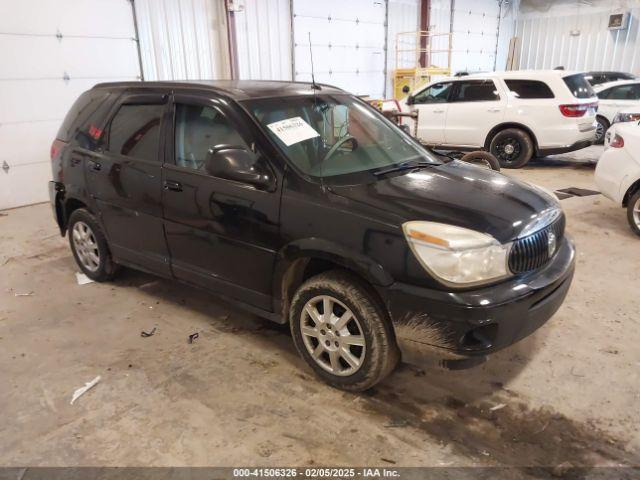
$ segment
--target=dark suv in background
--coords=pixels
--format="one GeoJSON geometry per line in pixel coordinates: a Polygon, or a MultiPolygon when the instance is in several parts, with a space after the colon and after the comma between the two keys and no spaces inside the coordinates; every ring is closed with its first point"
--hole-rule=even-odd
{"type": "Polygon", "coordinates": [[[368,389],[392,371],[399,358],[417,364],[434,352],[451,367],[469,366],[531,333],[553,315],[566,296],[574,270],[574,246],[564,234],[564,215],[555,198],[536,188],[485,169],[436,156],[359,99],[334,87],[301,83],[224,81],[205,83],[104,83],[83,94],[70,110],[51,149],[54,180],[50,184],[51,203],[62,235],[68,232],[72,252],[82,272],[98,282],[110,279],[120,264],[201,287],[277,323],[289,323],[297,350],[316,373],[334,386],[352,390],[368,389]]]}

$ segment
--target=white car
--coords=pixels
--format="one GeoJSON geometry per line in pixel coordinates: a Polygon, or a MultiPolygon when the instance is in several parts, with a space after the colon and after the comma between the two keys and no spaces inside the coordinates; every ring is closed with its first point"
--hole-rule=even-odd
{"type": "Polygon", "coordinates": [[[596,119],[598,123],[596,134],[596,142],[600,143],[603,141],[605,132],[613,122],[616,115],[621,109],[640,108],[640,80],[635,80],[622,80],[598,85],[594,88],[599,100],[599,105],[596,119]]]}
{"type": "Polygon", "coordinates": [[[418,112],[414,125],[415,134],[421,142],[430,146],[451,150],[489,150],[498,158],[502,166],[509,168],[519,168],[526,164],[534,155],[541,156],[567,152],[586,147],[594,142],[596,126],[595,119],[598,99],[583,74],[557,70],[545,71],[514,71],[477,74],[435,81],[421,88],[400,102],[402,111],[418,112]]]}
{"type": "Polygon", "coordinates": [[[627,217],[632,230],[640,236],[640,125],[636,122],[615,123],[607,132],[605,140],[605,149],[598,162],[595,172],[595,181],[601,193],[618,204],[627,209],[627,217]]]}

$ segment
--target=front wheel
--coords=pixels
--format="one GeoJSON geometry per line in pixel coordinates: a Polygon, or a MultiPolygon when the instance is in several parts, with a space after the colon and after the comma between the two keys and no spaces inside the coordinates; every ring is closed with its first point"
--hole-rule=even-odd
{"type": "Polygon", "coordinates": [[[627,218],[630,226],[632,230],[635,234],[640,236],[640,191],[637,191],[629,200],[627,206],[627,218]]]}
{"type": "Polygon", "coordinates": [[[359,279],[343,271],[330,271],[313,277],[305,282],[294,295],[289,314],[290,325],[293,339],[299,354],[324,381],[337,388],[352,391],[364,391],[374,386],[391,373],[398,361],[399,355],[388,317],[374,297],[359,279]]]}
{"type": "Polygon", "coordinates": [[[514,128],[508,128],[497,133],[491,141],[490,147],[490,151],[498,160],[501,166],[505,168],[520,168],[530,161],[534,152],[534,147],[532,139],[527,133],[522,130],[514,128]]]}
{"type": "Polygon", "coordinates": [[[595,144],[600,144],[604,143],[604,139],[606,132],[610,126],[608,121],[604,117],[598,116],[596,118],[596,122],[595,141],[594,139],[595,144]]]}

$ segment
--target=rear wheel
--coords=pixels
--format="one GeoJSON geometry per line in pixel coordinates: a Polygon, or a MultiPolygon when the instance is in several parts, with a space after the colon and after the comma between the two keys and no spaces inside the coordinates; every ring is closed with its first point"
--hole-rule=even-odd
{"type": "Polygon", "coordinates": [[[71,249],[77,264],[85,275],[95,281],[105,281],[111,279],[116,272],[117,266],[112,259],[105,236],[100,226],[93,215],[87,209],[77,209],[71,214],[68,224],[69,240],[71,249]]]}
{"type": "Polygon", "coordinates": [[[635,234],[640,236],[640,191],[637,191],[629,200],[627,207],[627,218],[630,226],[632,230],[635,234]]]}
{"type": "Polygon", "coordinates": [[[351,391],[363,391],[374,386],[391,373],[399,359],[399,354],[387,315],[373,296],[359,279],[343,271],[331,271],[313,277],[305,282],[294,295],[289,316],[291,331],[295,345],[300,355],[323,380],[335,387],[351,391]]]}
{"type": "Polygon", "coordinates": [[[520,168],[530,161],[534,152],[534,147],[532,139],[527,133],[522,130],[514,128],[508,128],[497,133],[491,141],[490,148],[490,152],[496,157],[503,168],[520,168]]]}
{"type": "Polygon", "coordinates": [[[610,126],[610,125],[606,118],[597,115],[596,121],[595,144],[603,144],[606,132],[610,126]]]}

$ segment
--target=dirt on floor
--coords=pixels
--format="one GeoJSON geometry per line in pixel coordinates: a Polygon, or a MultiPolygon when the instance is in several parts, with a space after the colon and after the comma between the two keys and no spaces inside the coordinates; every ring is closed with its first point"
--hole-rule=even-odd
{"type": "MultiPolygon", "coordinates": [[[[74,466],[78,465],[163,466],[303,465],[384,466],[535,466],[521,475],[573,473],[582,476],[601,466],[640,465],[639,403],[640,339],[640,240],[629,231],[624,210],[600,195],[562,199],[568,219],[568,230],[578,250],[576,276],[566,301],[557,314],[533,336],[495,355],[483,366],[463,371],[423,370],[403,365],[385,382],[366,394],[349,394],[329,387],[317,380],[296,354],[287,329],[245,313],[200,290],[127,269],[112,283],[78,285],[67,239],[58,236],[49,204],[41,204],[0,213],[0,466],[74,466]],[[70,406],[72,392],[99,374],[102,380],[70,406]],[[187,337],[197,332],[200,336],[190,344],[187,337]],[[153,336],[140,336],[156,328],[153,336]]],[[[577,153],[534,162],[523,170],[503,172],[552,189],[575,187],[594,189],[593,168],[600,149],[592,147],[577,153]]]]}

